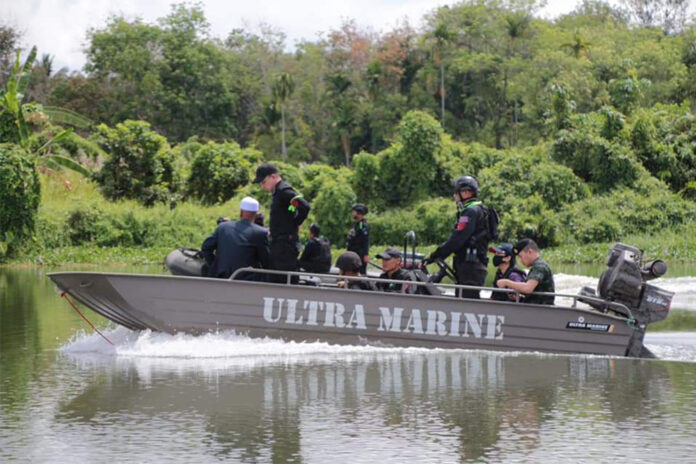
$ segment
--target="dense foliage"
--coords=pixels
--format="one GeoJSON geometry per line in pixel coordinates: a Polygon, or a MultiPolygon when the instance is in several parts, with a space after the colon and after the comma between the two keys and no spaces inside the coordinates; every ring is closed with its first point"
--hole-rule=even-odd
{"type": "MultiPolygon", "coordinates": [[[[61,176],[59,168],[76,161],[91,170],[109,204],[96,196],[38,220],[39,247],[196,245],[215,220],[204,213],[235,216],[239,197],[254,194],[266,208],[271,196],[249,182],[259,161],[275,161],[281,173],[313,206],[308,223],[316,220],[335,245],[342,246],[350,222],[350,207],[356,200],[368,204],[374,244],[399,244],[408,230],[416,230],[421,243],[433,244],[444,240],[453,226],[455,207],[451,199],[451,181],[464,174],[478,176],[482,200],[499,210],[501,240],[512,241],[526,235],[547,246],[615,241],[637,233],[659,233],[691,228],[696,210],[696,127],[692,104],[696,101],[696,39],[678,11],[649,15],[596,0],[583,0],[574,12],[552,20],[536,17],[540,1],[467,0],[429,12],[419,32],[405,23],[380,35],[349,21],[314,41],[302,41],[289,53],[282,33],[266,27],[259,33],[233,29],[225,39],[212,37],[200,5],[175,5],[168,16],[152,23],[115,16],[88,34],[85,72],[53,71],[50,56],[34,62],[34,51],[21,67],[10,39],[0,51],[0,80],[9,75],[10,104],[0,109],[0,142],[21,143],[44,173],[61,176]],[[75,110],[94,121],[67,132],[62,126],[80,116],[67,110],[75,110]],[[20,119],[27,134],[17,132],[20,119]]],[[[38,185],[28,167],[29,182],[38,185]]]]}
{"type": "Polygon", "coordinates": [[[111,128],[103,124],[97,128],[97,139],[101,148],[108,154],[103,167],[97,177],[98,182],[102,185],[105,196],[111,199],[129,198],[136,199],[147,205],[151,205],[158,201],[166,201],[170,197],[175,184],[175,175],[170,147],[166,139],[150,129],[150,123],[128,120],[111,128]]]}
{"type": "Polygon", "coordinates": [[[21,242],[33,233],[36,216],[40,200],[40,186],[39,179],[34,163],[25,151],[16,145],[8,144],[0,144],[0,258],[13,253],[21,242]]]}
{"type": "Polygon", "coordinates": [[[237,143],[216,144],[212,141],[198,149],[191,165],[191,172],[188,181],[188,188],[189,194],[207,204],[222,203],[233,197],[237,189],[249,182],[249,171],[261,158],[260,153],[254,150],[242,150],[237,143]]]}

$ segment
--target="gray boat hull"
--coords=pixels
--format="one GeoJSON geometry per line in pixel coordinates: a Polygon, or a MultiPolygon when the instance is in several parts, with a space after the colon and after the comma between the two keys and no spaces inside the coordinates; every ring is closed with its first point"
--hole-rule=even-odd
{"type": "Polygon", "coordinates": [[[643,333],[634,333],[639,329],[628,325],[626,319],[586,309],[501,302],[489,300],[467,300],[450,297],[371,292],[338,288],[275,284],[177,276],[72,272],[49,274],[59,288],[104,317],[133,330],[196,333],[232,330],[254,337],[271,337],[299,341],[322,341],[339,344],[373,344],[395,346],[598,354],[624,356],[630,343],[642,343],[643,333]]]}

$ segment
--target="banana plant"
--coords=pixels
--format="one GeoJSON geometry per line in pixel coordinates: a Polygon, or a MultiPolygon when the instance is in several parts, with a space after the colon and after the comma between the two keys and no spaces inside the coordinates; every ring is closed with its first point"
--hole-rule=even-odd
{"type": "MultiPolygon", "coordinates": [[[[12,116],[16,129],[16,140],[27,152],[36,157],[38,165],[54,170],[58,170],[62,167],[79,173],[86,176],[90,175],[89,171],[77,162],[68,157],[52,154],[48,150],[50,145],[68,137],[74,132],[72,128],[62,130],[37,150],[31,150],[29,144],[29,131],[24,117],[23,100],[29,81],[33,65],[37,55],[37,49],[34,45],[22,66],[19,51],[17,51],[16,59],[5,90],[0,89],[0,111],[7,112],[12,116]]],[[[70,124],[79,127],[87,127],[91,123],[88,119],[70,110],[54,107],[44,107],[43,111],[53,122],[70,124]]]]}

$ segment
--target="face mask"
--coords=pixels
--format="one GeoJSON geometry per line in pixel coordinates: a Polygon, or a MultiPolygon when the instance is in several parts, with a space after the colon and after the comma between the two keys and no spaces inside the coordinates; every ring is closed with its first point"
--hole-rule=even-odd
{"type": "Polygon", "coordinates": [[[492,261],[493,261],[494,266],[496,266],[496,267],[503,263],[503,260],[504,258],[505,257],[496,255],[497,256],[494,256],[492,261]]]}

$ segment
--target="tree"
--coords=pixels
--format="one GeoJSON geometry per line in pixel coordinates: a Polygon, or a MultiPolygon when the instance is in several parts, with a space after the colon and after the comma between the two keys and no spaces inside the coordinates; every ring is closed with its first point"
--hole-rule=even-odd
{"type": "Polygon", "coordinates": [[[287,73],[282,73],[276,77],[273,87],[273,95],[281,111],[282,152],[282,156],[285,161],[287,159],[286,136],[286,130],[285,109],[287,101],[294,91],[294,81],[291,75],[287,73]]]}
{"type": "Polygon", "coordinates": [[[439,65],[440,73],[440,113],[441,119],[440,121],[443,128],[445,127],[445,81],[444,56],[450,43],[454,37],[445,23],[439,23],[432,33],[434,40],[433,56],[436,64],[439,65]]]}
{"type": "Polygon", "coordinates": [[[339,134],[344,154],[345,165],[350,167],[351,155],[350,138],[352,131],[357,123],[357,106],[350,92],[353,84],[345,75],[338,73],[326,77],[327,87],[327,95],[333,115],[333,125],[337,130],[339,134]]]}
{"type": "Polygon", "coordinates": [[[572,56],[578,59],[582,57],[587,57],[592,43],[584,40],[580,34],[578,30],[574,32],[571,42],[563,43],[560,47],[570,52],[572,56]]]}
{"type": "Polygon", "coordinates": [[[148,206],[170,200],[172,192],[177,180],[170,148],[165,138],[151,129],[150,123],[128,120],[111,128],[103,124],[97,127],[97,139],[102,149],[109,155],[101,171],[96,177],[103,189],[105,196],[111,199],[131,198],[139,201],[148,206]]]}
{"type": "MultiPolygon", "coordinates": [[[[71,159],[63,156],[51,154],[48,150],[51,144],[66,138],[72,133],[72,129],[60,130],[52,139],[37,147],[30,147],[29,130],[25,115],[28,106],[23,103],[24,96],[28,87],[34,61],[37,54],[37,49],[34,45],[22,66],[20,59],[20,52],[17,50],[15,63],[11,71],[5,90],[0,90],[0,142],[7,142],[16,143],[28,151],[29,155],[36,157],[36,163],[51,170],[59,170],[63,167],[85,175],[89,175],[88,171],[78,163],[71,159]]],[[[59,108],[44,108],[33,104],[31,110],[36,114],[45,114],[46,119],[51,118],[57,122],[61,121],[83,126],[89,123],[78,114],[59,108]]]]}
{"type": "Polygon", "coordinates": [[[32,234],[40,201],[40,183],[34,162],[24,149],[14,144],[0,144],[0,259],[11,254],[21,242],[32,234]]]}

